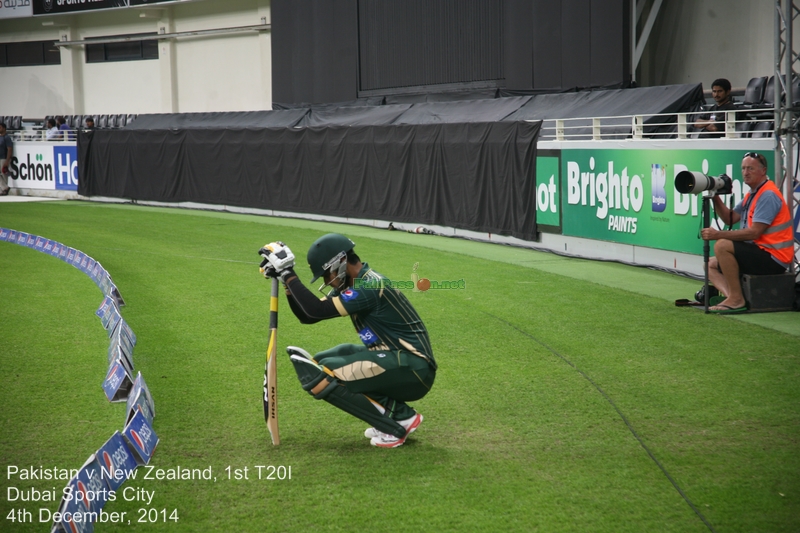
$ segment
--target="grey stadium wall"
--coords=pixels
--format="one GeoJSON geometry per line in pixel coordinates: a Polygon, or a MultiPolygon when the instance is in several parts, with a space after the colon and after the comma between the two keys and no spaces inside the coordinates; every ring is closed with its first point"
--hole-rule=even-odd
{"type": "Polygon", "coordinates": [[[346,101],[368,96],[472,88],[500,88],[512,90],[561,90],[592,87],[624,87],[630,83],[630,2],[626,0],[470,0],[384,2],[376,0],[275,0],[271,3],[272,21],[273,101],[285,103],[317,103],[346,101]]]}

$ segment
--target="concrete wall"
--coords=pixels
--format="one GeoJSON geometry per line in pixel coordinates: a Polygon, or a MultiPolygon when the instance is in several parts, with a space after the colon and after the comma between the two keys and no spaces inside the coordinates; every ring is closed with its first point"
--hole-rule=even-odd
{"type": "MultiPolygon", "coordinates": [[[[50,114],[55,113],[57,109],[68,109],[64,94],[64,85],[62,77],[62,64],[33,67],[4,67],[0,69],[0,115],[39,115],[44,116],[43,109],[53,109],[50,114]]],[[[58,29],[52,26],[46,27],[42,26],[42,21],[31,18],[0,20],[0,42],[14,42],[53,39],[59,40],[58,29]]]]}
{"type": "MultiPolygon", "coordinates": [[[[270,109],[272,101],[270,31],[200,36],[159,41],[159,60],[86,63],[84,46],[61,47],[61,65],[30,67],[0,67],[0,115],[21,115],[27,118],[38,118],[55,114],[80,114],[233,111],[270,109]]],[[[44,40],[77,40],[93,37],[152,32],[186,32],[256,25],[270,21],[269,0],[203,0],[143,9],[133,8],[108,10],[69,15],[0,20],[0,42],[44,40]]]]}
{"type": "MultiPolygon", "coordinates": [[[[774,40],[775,0],[664,0],[663,4],[644,52],[637,75],[638,85],[647,86],[690,83],[703,83],[704,89],[710,89],[711,81],[720,77],[729,79],[734,87],[745,87],[752,77],[772,75],[774,70],[774,40]]],[[[795,27],[795,42],[800,41],[800,34],[795,27]]]]}

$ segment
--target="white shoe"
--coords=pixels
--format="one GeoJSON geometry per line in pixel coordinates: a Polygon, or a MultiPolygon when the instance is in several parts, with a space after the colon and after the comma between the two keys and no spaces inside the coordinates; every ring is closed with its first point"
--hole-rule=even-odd
{"type": "MultiPolygon", "coordinates": [[[[366,429],[363,436],[370,439],[380,437],[387,435],[373,427],[366,429]]],[[[397,422],[407,428],[416,420],[416,415],[404,420],[397,422]]],[[[418,422],[410,432],[413,432],[419,424],[418,422]]],[[[422,420],[422,416],[419,414],[420,418],[419,422],[423,421],[422,420]]]]}
{"type": "Polygon", "coordinates": [[[405,420],[399,421],[397,422],[405,428],[406,428],[406,433],[402,438],[394,437],[396,436],[383,433],[373,428],[368,429],[365,433],[365,437],[368,432],[376,432],[376,436],[371,437],[371,444],[374,446],[386,448],[393,448],[401,446],[412,432],[416,430],[423,420],[423,416],[418,413],[416,415],[405,420]]]}
{"type": "Polygon", "coordinates": [[[372,427],[365,430],[364,435],[365,437],[370,439],[378,437],[382,435],[383,435],[383,433],[373,427],[372,427]]]}

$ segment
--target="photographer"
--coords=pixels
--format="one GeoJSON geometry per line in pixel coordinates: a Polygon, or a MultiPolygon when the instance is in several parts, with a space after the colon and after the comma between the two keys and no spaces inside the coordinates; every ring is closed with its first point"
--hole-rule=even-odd
{"type": "Polygon", "coordinates": [[[714,196],[713,201],[716,212],[727,225],[742,221],[741,229],[723,232],[713,228],[704,228],[700,234],[704,240],[716,240],[714,247],[715,256],[709,260],[709,280],[727,298],[719,304],[708,309],[717,313],[733,313],[747,311],[740,281],[740,274],[763,275],[772,275],[784,273],[790,265],[794,255],[792,220],[788,208],[779,189],[767,176],[766,158],[756,153],[746,153],[742,161],[742,178],[751,189],[733,210],[727,208],[719,196],[714,196]]]}

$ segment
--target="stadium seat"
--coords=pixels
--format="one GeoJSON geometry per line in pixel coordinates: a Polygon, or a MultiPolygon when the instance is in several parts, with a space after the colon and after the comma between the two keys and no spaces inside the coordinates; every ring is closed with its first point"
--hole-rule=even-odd
{"type": "Polygon", "coordinates": [[[774,85],[775,81],[774,76],[770,76],[765,86],[763,99],[762,100],[762,106],[767,107],[772,107],[774,103],[774,85]]]}
{"type": "Polygon", "coordinates": [[[736,115],[735,131],[737,132],[737,137],[745,138],[750,137],[750,132],[753,127],[752,117],[748,113],[743,111],[738,111],[736,115]]]}
{"type": "MultiPolygon", "coordinates": [[[[775,76],[770,76],[765,87],[764,94],[761,107],[769,108],[773,108],[775,104],[775,85],[776,81],[775,76]]],[[[781,100],[783,100],[785,93],[783,90],[783,86],[781,86],[781,100]]]]}
{"type": "Polygon", "coordinates": [[[764,121],[762,122],[756,122],[754,125],[750,135],[751,138],[761,138],[772,137],[774,129],[774,121],[764,121]]]}
{"type": "Polygon", "coordinates": [[[767,76],[762,77],[754,77],[749,81],[745,91],[742,104],[746,107],[752,107],[761,105],[763,101],[765,88],[767,81],[767,76]]]}
{"type": "Polygon", "coordinates": [[[121,127],[120,128],[125,126],[127,121],[127,115],[123,114],[119,114],[118,116],[117,114],[116,121],[117,127],[121,127]]]}
{"type": "Polygon", "coordinates": [[[108,115],[103,114],[105,115],[99,115],[97,120],[96,121],[96,126],[99,128],[107,128],[108,126],[108,115]]]}
{"type": "Polygon", "coordinates": [[[796,107],[800,106],[800,78],[793,75],[791,87],[791,101],[792,107],[796,107]]]}

